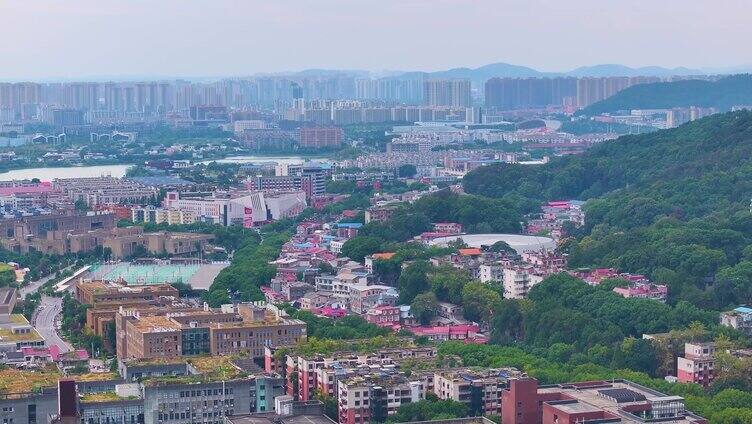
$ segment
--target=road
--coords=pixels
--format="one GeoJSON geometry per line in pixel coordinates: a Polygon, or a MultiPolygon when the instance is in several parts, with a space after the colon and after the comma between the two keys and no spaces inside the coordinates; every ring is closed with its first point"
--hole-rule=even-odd
{"type": "MultiPolygon", "coordinates": [[[[43,285],[50,280],[54,278],[56,273],[52,273],[46,277],[44,277],[38,280],[34,281],[23,287],[20,290],[21,297],[24,298],[28,295],[35,292],[43,285]]],[[[61,270],[61,272],[66,270],[71,267],[68,267],[61,270]]]]}
{"type": "Polygon", "coordinates": [[[62,310],[62,299],[57,297],[42,296],[40,303],[32,318],[32,324],[45,340],[47,345],[57,345],[62,353],[68,352],[72,350],[70,345],[60,337],[56,321],[62,310]]]}
{"type": "Polygon", "coordinates": [[[53,278],[54,278],[55,274],[53,274],[38,280],[34,281],[30,283],[26,286],[20,288],[20,294],[22,298],[25,298],[26,296],[35,292],[44,284],[53,278]]]}

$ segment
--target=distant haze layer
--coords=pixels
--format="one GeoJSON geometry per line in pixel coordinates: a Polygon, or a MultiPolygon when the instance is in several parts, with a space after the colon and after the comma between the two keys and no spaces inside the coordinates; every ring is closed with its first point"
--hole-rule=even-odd
{"type": "Polygon", "coordinates": [[[209,2],[176,0],[148,1],[82,0],[67,2],[5,0],[0,3],[0,54],[4,58],[0,80],[78,79],[109,77],[241,76],[264,72],[298,71],[306,68],[429,71],[499,62],[523,64],[544,71],[568,71],[587,64],[616,63],[636,67],[658,65],[670,68],[681,67],[711,71],[752,63],[752,52],[745,44],[752,36],[752,27],[748,25],[749,3],[744,0],[727,0],[720,5],[702,0],[675,0],[627,2],[595,0],[568,2],[539,0],[511,1],[487,0],[466,1],[452,0],[321,0],[249,1],[215,0],[209,2]]]}

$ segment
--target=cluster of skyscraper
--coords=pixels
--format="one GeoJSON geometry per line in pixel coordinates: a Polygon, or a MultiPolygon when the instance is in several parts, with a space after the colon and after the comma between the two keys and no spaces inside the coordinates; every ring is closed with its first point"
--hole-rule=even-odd
{"type": "Polygon", "coordinates": [[[514,109],[539,108],[553,105],[581,108],[609,97],[624,89],[637,84],[651,83],[661,81],[656,77],[609,77],[593,78],[558,77],[554,78],[493,78],[488,80],[485,85],[485,104],[487,108],[514,109]]]}
{"type": "Polygon", "coordinates": [[[609,97],[633,85],[661,81],[656,77],[612,77],[492,78],[485,82],[485,87],[474,96],[470,79],[433,79],[422,75],[409,78],[368,79],[345,75],[329,76],[303,77],[277,76],[231,79],[209,82],[194,82],[182,80],[141,82],[0,83],[0,122],[15,122],[42,119],[54,109],[68,109],[89,113],[90,121],[149,116],[163,116],[174,111],[185,111],[194,106],[218,106],[232,108],[256,107],[281,112],[295,105],[296,101],[335,100],[366,100],[382,102],[382,106],[421,105],[436,107],[465,108],[484,101],[486,108],[501,110],[536,108],[551,106],[581,108],[609,97]]]}

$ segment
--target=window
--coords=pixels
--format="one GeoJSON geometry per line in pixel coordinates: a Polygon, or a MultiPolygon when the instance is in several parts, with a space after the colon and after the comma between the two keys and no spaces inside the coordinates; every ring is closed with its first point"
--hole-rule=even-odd
{"type": "Polygon", "coordinates": [[[27,409],[28,423],[31,424],[35,424],[37,423],[36,410],[36,404],[30,404],[27,409]]]}

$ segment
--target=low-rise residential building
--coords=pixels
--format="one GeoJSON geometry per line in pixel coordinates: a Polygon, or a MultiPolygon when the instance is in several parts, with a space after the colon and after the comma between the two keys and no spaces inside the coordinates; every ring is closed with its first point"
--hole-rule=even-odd
{"type": "Polygon", "coordinates": [[[721,314],[721,325],[733,328],[745,333],[746,334],[752,336],[752,308],[746,306],[742,306],[721,314]]]}
{"type": "Polygon", "coordinates": [[[516,267],[504,268],[503,273],[504,298],[513,299],[521,299],[526,298],[531,288],[544,280],[546,274],[537,269],[532,266],[514,266],[516,267]]]}
{"type": "Polygon", "coordinates": [[[427,389],[426,385],[418,375],[407,377],[400,375],[369,375],[365,376],[358,376],[339,382],[337,396],[338,411],[340,424],[360,424],[374,422],[385,422],[388,416],[395,414],[400,406],[409,403],[417,402],[425,397],[427,389]]]}
{"type": "Polygon", "coordinates": [[[388,220],[393,217],[397,210],[397,206],[393,205],[388,205],[386,206],[376,206],[368,208],[365,212],[365,223],[367,224],[371,222],[383,222],[388,220]]]}
{"type": "Polygon", "coordinates": [[[612,291],[626,298],[641,298],[659,301],[665,303],[668,293],[668,287],[665,285],[658,285],[650,283],[635,283],[625,287],[615,287],[612,291]]]}
{"type": "Polygon", "coordinates": [[[382,305],[370,309],[366,312],[365,319],[370,323],[382,326],[391,326],[400,323],[400,308],[396,306],[382,305]]]}
{"type": "Polygon", "coordinates": [[[433,232],[444,233],[450,235],[456,235],[462,233],[462,225],[458,223],[448,222],[441,222],[437,223],[433,223],[433,232]]]}
{"type": "Polygon", "coordinates": [[[695,383],[707,387],[711,384],[715,377],[715,345],[712,343],[686,343],[684,357],[677,358],[677,378],[679,382],[686,383],[695,383]]]}
{"type": "Polygon", "coordinates": [[[425,337],[429,340],[434,341],[447,341],[456,340],[465,341],[469,343],[478,343],[482,344],[487,342],[487,338],[482,334],[478,325],[470,324],[461,324],[457,325],[435,326],[409,326],[401,327],[418,337],[425,337]]]}
{"type": "Polygon", "coordinates": [[[441,399],[449,399],[466,404],[471,415],[501,414],[501,397],[502,391],[508,384],[509,379],[521,377],[525,375],[514,368],[494,369],[474,369],[462,368],[436,372],[434,379],[434,392],[441,399]]]}

